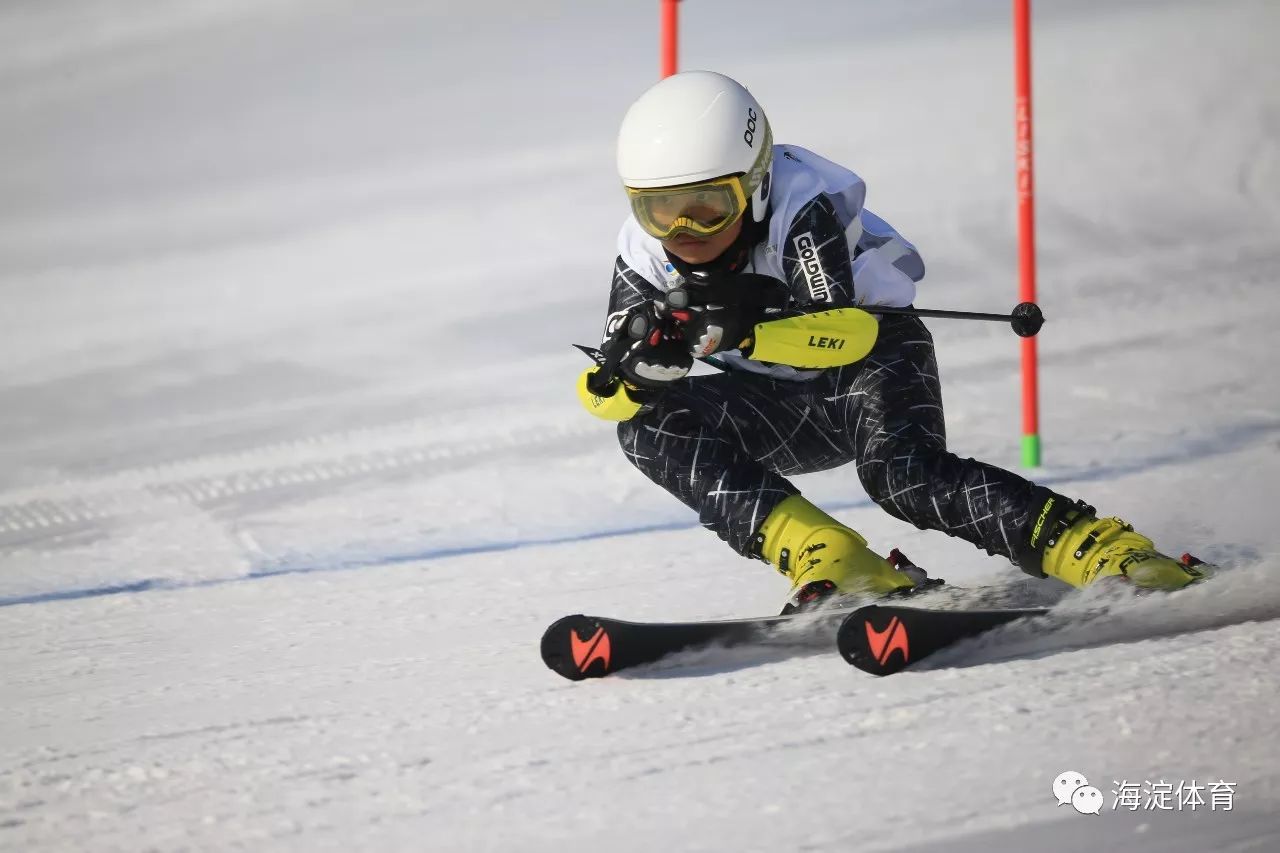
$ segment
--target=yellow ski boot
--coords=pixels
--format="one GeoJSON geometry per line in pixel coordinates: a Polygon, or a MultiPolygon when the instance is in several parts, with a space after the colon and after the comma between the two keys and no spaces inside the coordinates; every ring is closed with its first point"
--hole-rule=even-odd
{"type": "Polygon", "coordinates": [[[786,498],[769,514],[756,536],[759,554],[793,582],[786,612],[811,606],[833,594],[881,596],[915,587],[912,579],[896,569],[885,559],[869,549],[864,538],[797,494],[786,498]]]}
{"type": "Polygon", "coordinates": [[[1041,577],[1053,576],[1077,588],[1083,588],[1102,578],[1121,577],[1141,589],[1170,591],[1180,589],[1206,576],[1208,567],[1195,558],[1185,554],[1180,562],[1156,550],[1151,539],[1136,532],[1131,525],[1118,518],[1097,518],[1092,508],[1043,489],[1037,501],[1038,511],[1031,518],[1030,550],[1020,562],[1025,571],[1041,577]]]}

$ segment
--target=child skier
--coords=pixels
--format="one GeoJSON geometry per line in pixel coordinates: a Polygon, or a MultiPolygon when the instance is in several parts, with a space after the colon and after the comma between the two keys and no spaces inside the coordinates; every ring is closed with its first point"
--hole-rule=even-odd
{"type": "Polygon", "coordinates": [[[864,538],[805,499],[786,477],[852,463],[865,490],[883,510],[922,529],[939,530],[1009,559],[1035,577],[1053,576],[1078,588],[1117,575],[1143,588],[1178,589],[1202,576],[1195,566],[1166,557],[1129,525],[1000,468],[947,452],[941,393],[931,336],[917,316],[884,315],[879,322],[856,306],[910,306],[926,268],[914,245],[863,206],[866,184],[851,171],[798,146],[775,144],[764,111],[744,86],[708,70],[670,76],[645,92],[626,113],[618,138],[617,164],[632,210],[619,235],[602,359],[578,379],[579,398],[592,414],[617,422],[621,450],[640,471],[698,513],[700,521],[742,555],[766,560],[792,581],[788,608],[810,605],[832,594],[885,595],[913,587],[913,579],[868,547],[864,538]],[[694,358],[709,360],[723,371],[714,375],[688,376],[694,358]]]}

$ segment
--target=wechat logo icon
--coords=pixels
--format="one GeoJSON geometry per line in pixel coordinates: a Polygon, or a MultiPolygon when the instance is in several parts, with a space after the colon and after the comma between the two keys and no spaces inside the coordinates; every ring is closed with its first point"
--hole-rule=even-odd
{"type": "Polygon", "coordinates": [[[1051,788],[1058,806],[1071,805],[1081,814],[1099,814],[1103,805],[1103,795],[1099,789],[1089,785],[1084,775],[1075,771],[1065,771],[1056,777],[1051,788]]]}

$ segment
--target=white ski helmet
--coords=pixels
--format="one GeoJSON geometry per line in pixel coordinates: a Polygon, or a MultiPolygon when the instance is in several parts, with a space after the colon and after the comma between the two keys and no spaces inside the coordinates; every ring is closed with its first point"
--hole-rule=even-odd
{"type": "Polygon", "coordinates": [[[650,234],[662,240],[682,232],[706,236],[725,230],[749,210],[757,223],[765,218],[772,171],[772,133],[762,107],[743,85],[728,77],[711,71],[695,70],[669,76],[648,89],[627,111],[618,136],[617,169],[627,191],[636,220],[650,234]]]}

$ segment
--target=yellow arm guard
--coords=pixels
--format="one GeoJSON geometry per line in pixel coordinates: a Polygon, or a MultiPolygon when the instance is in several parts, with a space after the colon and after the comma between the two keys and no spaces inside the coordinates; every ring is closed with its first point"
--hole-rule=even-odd
{"type": "Polygon", "coordinates": [[[763,322],[753,328],[754,345],[749,354],[752,359],[802,368],[814,369],[844,366],[865,358],[875,344],[879,325],[872,315],[859,308],[838,308],[763,322]]]}
{"type": "Polygon", "coordinates": [[[602,419],[612,421],[627,421],[636,415],[642,407],[641,403],[635,401],[629,396],[626,385],[616,381],[613,393],[606,397],[595,395],[588,387],[588,377],[598,369],[593,367],[585,370],[580,376],[577,382],[577,392],[582,405],[592,414],[602,419]]]}

